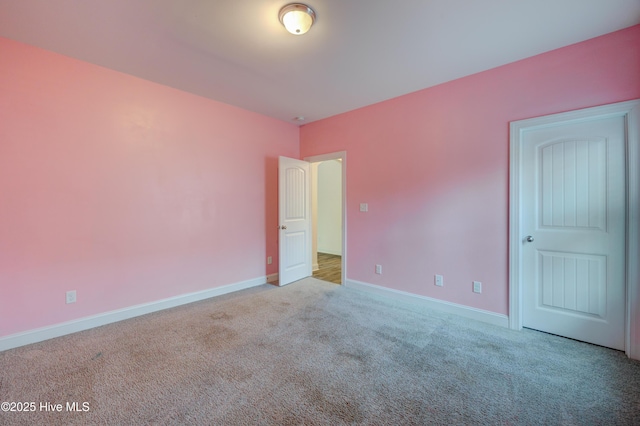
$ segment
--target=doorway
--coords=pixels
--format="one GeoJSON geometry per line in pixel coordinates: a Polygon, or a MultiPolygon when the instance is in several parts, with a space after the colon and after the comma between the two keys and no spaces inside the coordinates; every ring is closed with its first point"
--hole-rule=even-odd
{"type": "Polygon", "coordinates": [[[337,152],[329,154],[304,158],[311,163],[312,249],[313,277],[337,284],[344,284],[346,277],[346,215],[345,211],[346,199],[346,152],[337,152]]]}
{"type": "Polygon", "coordinates": [[[637,321],[640,317],[639,307],[638,270],[629,260],[638,258],[638,121],[640,101],[627,102],[520,121],[511,123],[510,204],[510,326],[515,329],[527,327],[625,351],[632,358],[640,357],[637,321]]]}

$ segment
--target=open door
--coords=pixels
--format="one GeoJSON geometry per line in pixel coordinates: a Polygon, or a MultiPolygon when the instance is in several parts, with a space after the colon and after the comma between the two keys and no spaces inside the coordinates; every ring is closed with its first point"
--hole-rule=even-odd
{"type": "Polygon", "coordinates": [[[284,157],[279,157],[279,168],[278,172],[279,184],[279,285],[282,286],[312,275],[311,244],[310,178],[310,164],[305,161],[284,157]]]}
{"type": "MultiPolygon", "coordinates": [[[[312,176],[313,174],[313,166],[326,161],[339,160],[341,163],[341,176],[340,180],[342,186],[341,191],[341,204],[340,208],[341,212],[341,255],[340,268],[341,272],[340,281],[342,285],[346,285],[347,249],[347,226],[346,203],[346,184],[347,180],[346,173],[346,166],[347,160],[346,151],[335,152],[305,157],[304,160],[309,162],[311,166],[312,176]]],[[[312,177],[312,186],[311,193],[312,203],[314,195],[313,182],[313,176],[312,177]]],[[[313,221],[314,208],[312,204],[312,224],[313,221]]],[[[312,231],[312,245],[314,241],[314,231],[312,231]]],[[[314,249],[312,249],[312,262],[314,262],[313,253],[314,249]]],[[[316,186],[316,196],[317,194],[317,184],[316,186]]],[[[316,204],[316,209],[319,207],[316,204]]]]}

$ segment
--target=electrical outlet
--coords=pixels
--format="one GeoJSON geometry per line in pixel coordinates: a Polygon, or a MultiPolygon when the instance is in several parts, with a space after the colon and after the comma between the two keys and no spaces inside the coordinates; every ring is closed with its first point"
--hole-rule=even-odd
{"type": "Polygon", "coordinates": [[[478,281],[473,281],[473,292],[478,293],[482,293],[482,283],[478,281]]]}
{"type": "Polygon", "coordinates": [[[360,212],[368,212],[368,203],[360,203],[360,212]]]}
{"type": "Polygon", "coordinates": [[[434,278],[434,283],[437,287],[438,286],[442,287],[444,284],[443,280],[443,276],[441,275],[436,274],[434,278]]]}
{"type": "Polygon", "coordinates": [[[67,291],[66,294],[66,303],[68,304],[75,303],[76,301],[76,291],[74,290],[70,291],[67,291]]]}
{"type": "Polygon", "coordinates": [[[382,274],[382,266],[378,264],[375,267],[375,273],[378,274],[382,274]]]}
{"type": "Polygon", "coordinates": [[[273,260],[272,261],[272,256],[268,256],[267,260],[267,264],[270,264],[268,265],[272,264],[273,260]]]}

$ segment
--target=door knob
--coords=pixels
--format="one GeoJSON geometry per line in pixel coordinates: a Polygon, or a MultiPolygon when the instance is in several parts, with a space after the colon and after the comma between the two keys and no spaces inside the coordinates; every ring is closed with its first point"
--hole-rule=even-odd
{"type": "Polygon", "coordinates": [[[529,235],[529,236],[526,237],[526,241],[528,242],[532,242],[534,241],[534,237],[529,235]]]}
{"type": "Polygon", "coordinates": [[[286,225],[282,226],[279,226],[279,229],[283,229],[283,230],[287,229],[286,225]]]}

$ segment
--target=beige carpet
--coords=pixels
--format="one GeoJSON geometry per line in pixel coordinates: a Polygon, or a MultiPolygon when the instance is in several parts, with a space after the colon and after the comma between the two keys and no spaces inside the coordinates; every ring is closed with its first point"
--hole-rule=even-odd
{"type": "Polygon", "coordinates": [[[623,353],[533,331],[516,332],[434,312],[309,278],[282,288],[267,285],[36,344],[0,353],[0,400],[35,404],[35,412],[0,412],[0,425],[99,424],[103,425],[244,424],[280,425],[287,424],[369,424],[636,425],[640,424],[640,363],[628,360],[623,353]],[[62,404],[62,413],[42,410],[42,403],[62,404]],[[81,412],[66,412],[66,404],[76,402],[81,412]]]}

